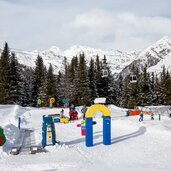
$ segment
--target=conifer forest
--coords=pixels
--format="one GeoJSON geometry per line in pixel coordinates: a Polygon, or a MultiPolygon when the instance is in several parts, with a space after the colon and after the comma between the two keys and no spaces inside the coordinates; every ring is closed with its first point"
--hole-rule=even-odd
{"type": "Polygon", "coordinates": [[[171,75],[164,65],[161,74],[149,73],[147,71],[147,67],[139,68],[135,66],[131,66],[131,71],[136,74],[137,82],[133,83],[130,83],[130,74],[124,77],[121,74],[116,77],[112,74],[105,56],[104,56],[103,60],[100,60],[98,54],[94,60],[92,57],[89,63],[86,61],[84,53],[73,57],[71,61],[67,61],[67,57],[63,60],[63,69],[58,74],[54,74],[52,65],[50,63],[48,68],[45,67],[43,59],[39,54],[35,62],[35,67],[28,67],[20,64],[17,59],[16,55],[10,49],[6,42],[0,57],[0,104],[18,104],[22,106],[38,106],[37,101],[40,98],[42,102],[40,106],[49,106],[49,99],[54,96],[55,100],[54,106],[63,106],[62,99],[67,99],[70,104],[79,105],[91,105],[96,97],[107,97],[107,104],[113,104],[127,108],[132,108],[136,106],[153,105],[158,105],[160,104],[167,105],[171,104],[171,75]],[[105,67],[108,72],[108,76],[103,78],[102,72],[105,67]]]}

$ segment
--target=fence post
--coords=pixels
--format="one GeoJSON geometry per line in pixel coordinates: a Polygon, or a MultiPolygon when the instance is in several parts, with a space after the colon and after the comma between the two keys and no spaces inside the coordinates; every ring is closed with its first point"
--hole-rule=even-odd
{"type": "Polygon", "coordinates": [[[20,130],[21,119],[22,118],[18,117],[18,127],[20,130]]]}

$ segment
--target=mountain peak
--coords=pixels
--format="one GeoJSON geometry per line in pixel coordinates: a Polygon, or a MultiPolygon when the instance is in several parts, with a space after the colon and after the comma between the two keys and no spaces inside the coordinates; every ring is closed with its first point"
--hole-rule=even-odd
{"type": "Polygon", "coordinates": [[[162,37],[158,42],[157,40],[157,43],[162,42],[168,42],[169,41],[170,43],[171,39],[171,36],[166,36],[162,37]]]}
{"type": "Polygon", "coordinates": [[[55,46],[51,46],[49,50],[47,51],[53,51],[51,52],[59,53],[61,51],[59,47],[55,46]]]}

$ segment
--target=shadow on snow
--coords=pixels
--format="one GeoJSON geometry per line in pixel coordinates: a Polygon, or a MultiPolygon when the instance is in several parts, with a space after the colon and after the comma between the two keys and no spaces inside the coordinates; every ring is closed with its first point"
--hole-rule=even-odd
{"type": "MultiPolygon", "coordinates": [[[[113,144],[121,142],[135,137],[143,135],[146,131],[146,128],[143,126],[141,127],[136,131],[132,133],[121,136],[111,139],[111,144],[113,144]]],[[[66,145],[74,145],[79,144],[83,142],[85,142],[85,137],[83,137],[78,139],[70,141],[63,143],[66,145]]],[[[102,137],[103,135],[102,136],[102,131],[99,131],[94,133],[95,134],[99,134],[98,135],[94,135],[93,138],[94,139],[98,139],[102,137]]],[[[97,142],[99,143],[94,143],[94,146],[102,144],[102,142],[97,142]]]]}
{"type": "MultiPolygon", "coordinates": [[[[143,126],[141,127],[136,131],[132,133],[121,136],[111,139],[111,144],[113,144],[121,142],[126,140],[129,139],[142,135],[146,132],[146,128],[143,126]]],[[[95,143],[94,146],[102,144],[102,142],[97,142],[99,143],[95,143]]]]}

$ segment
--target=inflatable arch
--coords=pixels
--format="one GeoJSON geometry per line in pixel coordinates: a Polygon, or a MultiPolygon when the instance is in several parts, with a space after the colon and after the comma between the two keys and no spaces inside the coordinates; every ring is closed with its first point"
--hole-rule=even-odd
{"type": "Polygon", "coordinates": [[[109,110],[105,105],[101,104],[95,104],[88,108],[88,110],[87,110],[85,115],[86,121],[86,139],[85,137],[86,142],[86,146],[89,147],[93,146],[93,117],[94,113],[98,111],[102,112],[103,116],[103,144],[106,145],[110,145],[111,143],[111,115],[109,110]]]}

